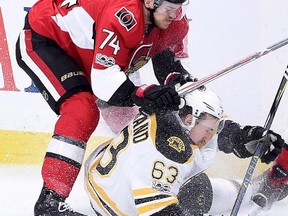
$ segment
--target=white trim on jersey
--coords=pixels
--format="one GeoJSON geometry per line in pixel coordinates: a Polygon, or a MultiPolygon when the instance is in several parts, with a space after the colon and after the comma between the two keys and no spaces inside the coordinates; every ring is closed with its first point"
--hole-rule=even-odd
{"type": "Polygon", "coordinates": [[[178,199],[170,194],[164,194],[162,191],[161,193],[158,191],[151,188],[143,188],[139,190],[133,190],[133,194],[135,201],[135,203],[137,210],[139,216],[147,216],[155,213],[160,211],[171,204],[178,203],[178,199]]]}
{"type": "Polygon", "coordinates": [[[43,84],[47,89],[54,99],[56,101],[58,101],[60,97],[60,95],[50,81],[45,75],[42,71],[35,63],[30,57],[28,53],[27,54],[26,43],[25,38],[27,30],[25,30],[20,33],[20,48],[22,59],[26,64],[35,74],[41,81],[43,84]]]}
{"type": "Polygon", "coordinates": [[[47,152],[49,152],[60,155],[73,160],[79,163],[80,164],[82,164],[83,158],[84,158],[85,150],[82,148],[72,144],[53,138],[52,138],[49,144],[48,145],[47,152]]]}
{"type": "Polygon", "coordinates": [[[94,22],[93,18],[81,7],[74,7],[71,12],[70,10],[67,15],[63,16],[59,14],[55,15],[57,16],[52,16],[52,18],[55,22],[61,29],[63,31],[69,33],[70,36],[74,44],[79,47],[85,49],[91,49],[91,51],[94,47],[94,41],[92,37],[93,32],[92,29],[94,22]],[[88,33],[92,35],[87,35],[88,33]]]}
{"type": "Polygon", "coordinates": [[[107,101],[108,101],[117,90],[125,81],[128,77],[121,71],[119,66],[118,65],[114,65],[114,66],[106,68],[107,69],[97,69],[93,68],[91,74],[91,76],[92,88],[95,95],[102,100],[107,101]],[[105,91],[102,90],[105,89],[105,91]]]}
{"type": "Polygon", "coordinates": [[[135,85],[141,86],[144,82],[146,85],[155,84],[159,85],[159,83],[155,75],[155,73],[153,67],[152,60],[151,58],[148,62],[135,72],[127,74],[129,78],[134,84],[135,85]]]}

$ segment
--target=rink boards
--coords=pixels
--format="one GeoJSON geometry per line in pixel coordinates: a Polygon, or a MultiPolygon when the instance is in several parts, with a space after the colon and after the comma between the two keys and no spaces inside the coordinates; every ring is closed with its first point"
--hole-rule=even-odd
{"type": "MultiPolygon", "coordinates": [[[[0,130],[0,164],[41,164],[43,160],[46,151],[47,145],[52,135],[52,134],[48,133],[32,132],[16,131],[8,130],[0,130]]],[[[86,156],[95,148],[100,144],[108,140],[110,138],[106,137],[92,136],[88,143],[87,147],[86,156]]]]}
{"type": "MultiPolygon", "coordinates": [[[[0,130],[0,164],[30,164],[41,165],[44,157],[47,145],[51,137],[51,133],[22,132],[20,131],[4,130],[0,130]]],[[[249,159],[240,159],[233,155],[234,154],[227,155],[221,152],[219,152],[212,167],[211,167],[206,171],[211,175],[215,176],[228,177],[236,177],[240,178],[243,177],[248,167],[249,159]]],[[[110,138],[106,137],[92,136],[87,145],[86,157],[100,144],[108,140],[110,138]]],[[[256,175],[261,172],[267,169],[270,166],[260,163],[259,160],[255,173],[256,175]]]]}

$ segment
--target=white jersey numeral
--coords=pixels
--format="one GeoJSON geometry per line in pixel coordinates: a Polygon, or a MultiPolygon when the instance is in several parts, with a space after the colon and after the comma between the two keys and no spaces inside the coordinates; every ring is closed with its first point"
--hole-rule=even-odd
{"type": "Polygon", "coordinates": [[[120,49],[120,47],[118,37],[114,32],[106,29],[103,29],[103,33],[104,32],[108,34],[104,41],[102,43],[99,47],[101,49],[102,49],[107,45],[113,48],[114,48],[113,54],[116,55],[117,55],[117,54],[120,49]]]}

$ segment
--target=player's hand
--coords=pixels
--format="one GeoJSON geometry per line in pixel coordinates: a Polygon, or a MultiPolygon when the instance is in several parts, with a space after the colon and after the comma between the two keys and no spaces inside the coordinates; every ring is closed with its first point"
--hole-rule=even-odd
{"type": "Polygon", "coordinates": [[[180,97],[176,91],[174,87],[169,86],[165,85],[151,85],[147,86],[142,86],[135,89],[132,94],[131,97],[135,104],[143,109],[143,111],[147,112],[149,114],[159,111],[161,109],[179,110],[180,101],[181,101],[180,97]]]}
{"type": "Polygon", "coordinates": [[[167,85],[169,85],[179,87],[188,82],[195,82],[199,79],[193,77],[193,76],[187,73],[173,72],[169,74],[168,75],[165,80],[164,84],[167,85]]]}
{"type": "Polygon", "coordinates": [[[266,136],[265,130],[263,127],[257,126],[246,126],[243,128],[243,132],[246,133],[246,142],[245,146],[248,151],[252,154],[254,154],[257,144],[259,143],[261,144],[263,149],[261,159],[262,162],[268,164],[276,159],[278,155],[282,152],[282,148],[285,144],[285,142],[280,135],[271,130],[268,131],[266,136]],[[267,139],[260,142],[258,141],[261,139],[267,139]]]}

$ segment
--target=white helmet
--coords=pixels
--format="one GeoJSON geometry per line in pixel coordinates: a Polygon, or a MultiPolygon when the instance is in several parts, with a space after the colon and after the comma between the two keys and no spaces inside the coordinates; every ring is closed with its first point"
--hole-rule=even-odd
{"type": "Polygon", "coordinates": [[[192,112],[193,116],[199,118],[200,114],[204,112],[209,114],[219,119],[223,118],[223,108],[222,103],[220,99],[217,94],[216,94],[212,91],[206,88],[202,89],[197,89],[186,95],[185,96],[186,105],[192,107],[192,112]]]}
{"type": "MultiPolygon", "coordinates": [[[[223,116],[223,110],[222,103],[220,99],[217,94],[210,90],[205,87],[203,88],[197,89],[185,95],[185,101],[186,103],[184,107],[176,113],[176,116],[181,125],[184,130],[188,132],[189,131],[193,128],[195,124],[197,119],[199,119],[200,115],[206,113],[211,115],[215,117],[220,120],[223,116]],[[185,125],[180,116],[184,117],[185,116],[190,113],[193,117],[192,122],[190,125],[185,125]],[[190,107],[192,108],[187,108],[190,107]],[[191,112],[192,109],[192,114],[191,112]]],[[[221,126],[220,125],[219,129],[223,127],[221,126]]]]}

